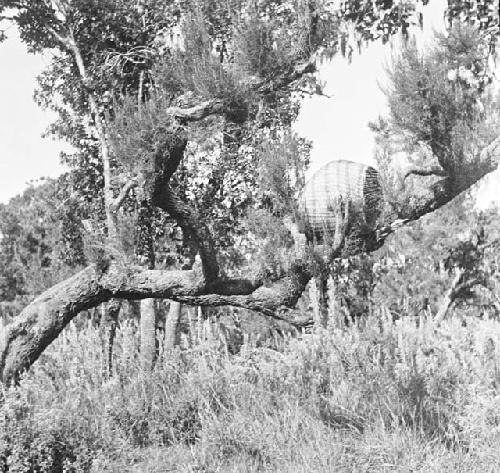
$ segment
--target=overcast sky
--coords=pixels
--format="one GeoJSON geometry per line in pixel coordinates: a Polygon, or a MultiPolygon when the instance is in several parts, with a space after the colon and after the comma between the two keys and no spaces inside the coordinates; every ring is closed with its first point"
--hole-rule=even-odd
{"type": "MultiPolygon", "coordinates": [[[[316,97],[305,100],[296,128],[299,133],[312,139],[314,144],[310,174],[329,161],[337,159],[345,159],[373,164],[374,146],[374,136],[367,124],[388,113],[386,99],[381,88],[387,81],[385,69],[391,58],[391,44],[382,45],[379,41],[365,47],[360,55],[355,55],[350,63],[339,55],[332,61],[320,69],[320,79],[326,82],[325,92],[332,98],[316,97]]],[[[422,9],[424,17],[424,27],[422,32],[416,31],[418,41],[424,45],[433,37],[433,32],[444,30],[444,14],[447,0],[434,0],[422,9]]],[[[398,42],[396,37],[394,44],[398,42]]]]}
{"type": "Polygon", "coordinates": [[[61,167],[59,163],[59,153],[65,147],[63,143],[41,138],[42,134],[53,119],[53,115],[40,109],[33,100],[33,94],[35,87],[35,77],[43,70],[47,63],[42,57],[28,54],[25,47],[19,40],[14,29],[10,28],[8,32],[8,39],[0,45],[0,201],[5,202],[11,197],[21,192],[26,186],[27,181],[45,176],[56,176],[61,173],[61,167]]]}
{"type": "MultiPolygon", "coordinates": [[[[313,141],[311,173],[327,162],[337,158],[372,163],[374,139],[368,128],[368,123],[386,112],[386,100],[379,87],[385,80],[384,66],[390,58],[390,46],[375,43],[364,49],[361,55],[355,56],[350,64],[340,56],[321,68],[320,77],[326,84],[325,92],[331,98],[319,97],[305,99],[296,127],[297,131],[313,141]]],[[[67,148],[66,144],[48,138],[42,139],[41,135],[53,118],[51,114],[38,108],[32,99],[35,86],[35,78],[48,62],[48,58],[28,54],[14,30],[10,29],[7,40],[0,45],[0,202],[6,202],[25,188],[28,181],[45,176],[57,176],[62,170],[59,160],[60,151],[67,148]]],[[[447,0],[433,0],[425,9],[424,21],[425,29],[424,38],[430,37],[433,29],[443,29],[443,12],[447,0]]]]}

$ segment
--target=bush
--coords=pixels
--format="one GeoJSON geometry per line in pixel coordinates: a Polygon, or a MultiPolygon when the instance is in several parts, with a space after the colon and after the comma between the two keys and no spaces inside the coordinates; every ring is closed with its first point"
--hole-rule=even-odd
{"type": "Polygon", "coordinates": [[[174,351],[166,360],[161,351],[153,372],[145,373],[140,366],[136,328],[133,322],[123,324],[118,332],[114,354],[114,374],[106,379],[100,331],[89,324],[80,330],[71,325],[34,366],[17,388],[5,391],[0,416],[0,464],[3,472],[105,471],[191,471],[195,467],[205,471],[349,471],[355,469],[375,471],[486,471],[500,459],[496,449],[500,428],[498,381],[500,370],[500,322],[488,320],[472,320],[466,326],[453,320],[438,326],[429,318],[403,318],[395,322],[382,310],[346,327],[340,323],[336,327],[282,340],[273,348],[259,347],[247,341],[237,355],[229,355],[222,339],[204,338],[190,348],[174,351]]]}

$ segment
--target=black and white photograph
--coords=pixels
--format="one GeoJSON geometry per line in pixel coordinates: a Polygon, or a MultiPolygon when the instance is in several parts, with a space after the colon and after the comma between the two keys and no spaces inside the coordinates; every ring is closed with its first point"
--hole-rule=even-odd
{"type": "Polygon", "coordinates": [[[500,473],[500,0],[0,0],[0,473],[500,473]]]}

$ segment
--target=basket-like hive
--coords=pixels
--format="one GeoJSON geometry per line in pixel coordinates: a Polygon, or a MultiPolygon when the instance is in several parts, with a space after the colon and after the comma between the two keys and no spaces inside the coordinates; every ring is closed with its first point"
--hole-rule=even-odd
{"type": "Polygon", "coordinates": [[[306,227],[306,233],[320,237],[324,232],[334,234],[338,215],[337,207],[339,202],[348,203],[351,216],[363,220],[363,224],[373,226],[380,214],[383,195],[378,172],[372,167],[364,164],[343,160],[330,162],[317,171],[307,183],[302,194],[300,205],[300,211],[306,227]]]}

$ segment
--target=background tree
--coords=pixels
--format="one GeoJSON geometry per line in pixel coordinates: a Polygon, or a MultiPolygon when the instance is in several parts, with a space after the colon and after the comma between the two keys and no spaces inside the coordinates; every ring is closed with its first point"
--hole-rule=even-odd
{"type": "Polygon", "coordinates": [[[442,319],[453,307],[455,314],[479,316],[498,314],[496,280],[496,262],[495,249],[498,245],[498,234],[497,211],[479,212],[473,208],[469,199],[458,199],[451,204],[413,223],[393,236],[372,258],[373,269],[375,284],[369,300],[377,306],[384,305],[389,308],[394,317],[419,315],[431,313],[442,319]]]}
{"type": "MultiPolygon", "coordinates": [[[[167,213],[181,229],[184,237],[201,261],[191,269],[143,269],[129,262],[109,245],[94,264],[34,300],[10,326],[1,350],[0,365],[4,381],[14,380],[21,370],[29,366],[72,318],[82,310],[114,298],[137,299],[160,297],[197,305],[233,305],[256,310],[273,317],[286,318],[299,326],[307,322],[288,309],[294,306],[313,273],[303,258],[275,263],[264,252],[263,265],[244,265],[231,271],[223,257],[215,217],[205,218],[202,205],[192,205],[186,197],[196,174],[187,167],[193,143],[203,142],[195,136],[221,136],[215,150],[229,164],[231,157],[238,157],[219,182],[223,184],[241,173],[252,189],[258,149],[250,138],[259,132],[273,143],[285,143],[287,127],[293,118],[293,90],[315,84],[308,74],[314,72],[317,56],[333,54],[341,45],[346,10],[331,10],[326,2],[300,1],[236,2],[230,11],[221,3],[219,9],[209,8],[210,3],[177,5],[163,2],[158,6],[173,9],[162,18],[181,28],[181,42],[163,41],[150,73],[138,74],[137,87],[120,87],[111,107],[99,104],[108,94],[91,83],[91,79],[115,77],[101,74],[108,58],[128,59],[138,45],[122,40],[121,33],[136,32],[136,19],[144,20],[145,7],[136,10],[127,2],[44,3],[16,2],[5,5],[16,7],[14,18],[21,29],[22,37],[35,48],[59,46],[72,77],[78,78],[77,91],[82,90],[83,130],[90,117],[102,163],[104,205],[108,238],[119,207],[133,188],[139,202],[167,213]],[[110,149],[118,169],[123,169],[123,185],[114,191],[107,168],[111,169],[110,149]]],[[[455,161],[439,146],[435,148],[445,175],[420,198],[389,205],[375,226],[347,246],[343,253],[350,255],[379,248],[390,233],[404,223],[442,206],[496,166],[496,141],[489,147],[487,127],[473,150],[454,141],[448,152],[460,151],[455,161]]],[[[435,94],[431,79],[442,77],[446,70],[437,70],[432,74],[418,73],[419,64],[410,64],[424,81],[423,86],[413,81],[419,91],[418,101],[433,100],[434,95],[456,101],[460,120],[471,130],[483,123],[484,115],[469,104],[465,86],[459,85],[457,96],[435,94]]],[[[255,196],[225,205],[230,211],[234,204],[242,210],[233,217],[236,221],[251,208],[263,209],[275,223],[294,207],[280,205],[280,187],[267,204],[255,196]]],[[[412,4],[397,4],[376,10],[385,16],[387,9],[400,15],[381,22],[378,17],[353,23],[360,33],[370,25],[388,24],[389,32],[406,23],[412,4]]],[[[393,106],[394,123],[402,129],[409,124],[397,117],[393,106]]],[[[438,131],[442,129],[439,112],[431,121],[438,131]]],[[[299,180],[286,175],[292,190],[299,180]]],[[[354,10],[361,7],[355,2],[346,2],[354,10]]],[[[341,255],[340,244],[330,257],[341,255]]],[[[215,184],[215,196],[225,197],[215,184]]],[[[435,134],[425,138],[430,147],[435,134]]],[[[428,123],[422,111],[419,123],[428,123]]],[[[295,170],[290,152],[290,169],[295,170]]],[[[237,231],[231,237],[238,243],[237,231]]],[[[254,179],[262,185],[269,181],[254,179]]],[[[296,146],[283,145],[292,151],[296,146]]]]}
{"type": "MultiPolygon", "coordinates": [[[[495,149],[497,137],[498,109],[496,93],[489,88],[492,78],[488,63],[491,53],[491,29],[484,34],[466,23],[452,22],[448,36],[438,35],[434,48],[427,52],[420,51],[414,43],[408,43],[396,58],[390,72],[392,85],[387,92],[392,114],[388,120],[381,120],[372,127],[377,134],[378,148],[377,161],[386,181],[385,191],[388,201],[394,203],[397,212],[398,205],[407,205],[412,209],[426,203],[430,192],[437,196],[448,188],[461,188],[470,178],[469,173],[481,173],[495,149]]],[[[412,288],[406,297],[414,306],[409,313],[432,309],[441,318],[454,302],[466,301],[469,306],[479,303],[493,305],[495,296],[486,287],[493,274],[487,269],[490,249],[496,245],[496,230],[490,214],[479,214],[468,201],[472,199],[469,193],[435,214],[428,216],[400,233],[384,250],[392,268],[378,287],[385,293],[379,300],[392,299],[399,312],[408,312],[387,293],[391,287],[402,296],[399,287],[412,288]]],[[[388,268],[382,259],[377,268],[388,268]]]]}
{"type": "Polygon", "coordinates": [[[86,264],[79,208],[68,193],[68,176],[64,175],[56,180],[52,179],[43,180],[39,183],[32,183],[24,193],[14,198],[7,204],[0,204],[0,297],[1,303],[0,316],[7,321],[16,314],[37,295],[81,268],[86,264]]]}

